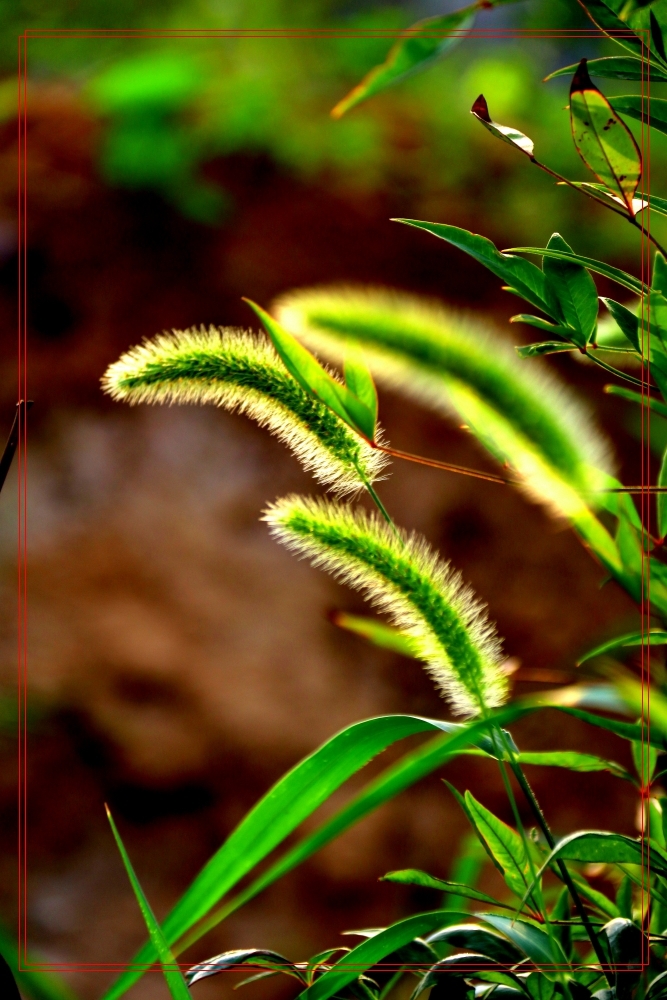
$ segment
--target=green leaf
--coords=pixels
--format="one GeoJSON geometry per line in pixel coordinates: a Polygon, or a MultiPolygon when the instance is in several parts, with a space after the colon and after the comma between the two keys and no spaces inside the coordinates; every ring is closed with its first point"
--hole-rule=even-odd
{"type": "MultiPolygon", "coordinates": [[[[652,289],[662,293],[663,296],[667,296],[667,262],[661,252],[657,251],[654,256],[652,280],[652,289]]],[[[667,214],[667,199],[664,203],[667,214]]]]}
{"type": "Polygon", "coordinates": [[[427,231],[466,252],[513,288],[522,297],[550,316],[553,304],[549,303],[544,274],[539,268],[520,258],[511,255],[510,251],[500,252],[491,241],[484,237],[454,226],[401,218],[392,220],[427,231]]]}
{"type": "Polygon", "coordinates": [[[559,978],[559,970],[552,967],[567,965],[567,960],[556,940],[551,940],[547,934],[533,923],[496,914],[480,913],[475,915],[502,933],[524,954],[537,965],[548,967],[542,972],[549,977],[559,978]]]}
{"type": "Polygon", "coordinates": [[[629,918],[632,918],[632,882],[626,874],[622,879],[616,894],[616,901],[619,911],[619,915],[629,918]]]}
{"type": "MultiPolygon", "coordinates": [[[[230,890],[342,784],[381,751],[398,740],[419,732],[444,731],[444,735],[409,754],[382,773],[328,821],[283,856],[209,922],[213,926],[377,807],[434,770],[471,742],[490,749],[489,726],[505,725],[537,709],[531,705],[510,705],[486,719],[464,725],[404,716],[386,716],[354,724],[333,737],[279,780],[246,816],[201,871],[166,918],[162,928],[170,943],[183,938],[230,890]]],[[[131,967],[123,973],[106,994],[104,1000],[114,1000],[124,994],[156,957],[152,946],[148,943],[137,953],[131,967]]],[[[200,929],[188,937],[189,943],[199,938],[205,930],[200,929]]]]}
{"type": "Polygon", "coordinates": [[[647,406],[663,417],[667,418],[667,405],[661,401],[653,397],[646,398],[639,393],[620,386],[612,385],[608,385],[603,388],[606,393],[623,398],[642,406],[647,406]]]}
{"type": "MultiPolygon", "coordinates": [[[[497,983],[509,988],[500,992],[500,996],[509,1000],[510,989],[512,996],[525,998],[525,991],[521,980],[513,973],[508,970],[499,970],[497,960],[487,955],[468,951],[464,954],[454,955],[442,959],[427,971],[412,994],[410,1000],[416,1000],[425,990],[433,988],[440,989],[449,1000],[456,1000],[457,995],[456,982],[461,982],[461,976],[472,976],[485,982],[497,983]]],[[[461,995],[473,997],[475,993],[468,987],[466,992],[461,995]]],[[[499,991],[494,990],[494,995],[499,991]]]]}
{"type": "Polygon", "coordinates": [[[491,119],[486,99],[481,93],[472,106],[471,112],[493,135],[517,149],[526,155],[532,160],[534,159],[534,144],[531,139],[516,129],[498,124],[491,119]]]}
{"type": "MultiPolygon", "coordinates": [[[[569,338],[571,331],[564,326],[551,323],[539,317],[528,314],[519,314],[510,318],[510,323],[524,323],[539,329],[554,336],[565,338],[569,338]]],[[[560,345],[565,349],[571,349],[571,345],[560,345]]]]}
{"type": "MultiPolygon", "coordinates": [[[[588,270],[580,265],[567,261],[545,257],[543,268],[546,279],[559,303],[562,314],[569,328],[569,339],[583,348],[593,338],[597,325],[598,299],[596,286],[588,270]]],[[[547,245],[547,249],[573,254],[572,249],[558,233],[553,233],[547,245]]]]}
{"type": "Polygon", "coordinates": [[[545,341],[528,345],[520,346],[516,346],[515,349],[521,358],[526,358],[536,356],[542,356],[557,353],[569,352],[574,349],[572,344],[552,341],[545,341]]]}
{"type": "Polygon", "coordinates": [[[451,893],[457,896],[476,900],[507,909],[513,908],[501,903],[492,897],[475,889],[462,884],[434,877],[422,871],[413,869],[407,869],[388,873],[380,880],[403,884],[413,884],[428,888],[451,893]]]}
{"type": "Polygon", "coordinates": [[[384,62],[370,71],[332,110],[331,116],[338,119],[353,107],[390,86],[427,67],[443,56],[454,47],[474,23],[477,3],[466,8],[447,14],[425,19],[416,23],[405,31],[391,48],[384,62]]]}
{"type": "Polygon", "coordinates": [[[452,919],[452,911],[439,910],[420,914],[404,919],[381,931],[354,948],[314,982],[311,986],[299,995],[300,1000],[326,1000],[339,992],[356,979],[360,973],[372,967],[403,946],[408,944],[415,939],[431,933],[452,919]]]}
{"type": "Polygon", "coordinates": [[[225,972],[237,970],[248,966],[253,967],[265,968],[277,972],[281,972],[296,978],[302,983],[306,982],[304,975],[295,965],[278,953],[263,949],[238,949],[222,953],[192,967],[186,972],[186,978],[189,986],[200,980],[225,972]]]}
{"type": "Polygon", "coordinates": [[[618,16],[611,3],[604,0],[582,0],[582,5],[593,22],[605,33],[612,32],[610,36],[618,44],[643,58],[645,54],[645,41],[633,32],[628,23],[618,16]]]}
{"type": "MultiPolygon", "coordinates": [[[[657,520],[658,534],[661,539],[667,535],[667,492],[656,494],[657,520]]],[[[657,485],[661,487],[667,487],[667,449],[664,451],[658,478],[657,485]]],[[[667,632],[665,640],[667,643],[667,632]]]]}
{"type": "Polygon", "coordinates": [[[605,297],[601,297],[601,300],[612,316],[623,333],[636,351],[641,355],[642,351],[639,339],[639,320],[636,314],[625,306],[612,299],[605,297]]]}
{"type": "Polygon", "coordinates": [[[506,249],[501,255],[524,253],[566,261],[579,264],[594,272],[604,276],[638,295],[648,292],[648,286],[628,273],[600,261],[575,254],[547,248],[523,247],[506,249]]]}
{"type": "Polygon", "coordinates": [[[407,657],[416,658],[417,654],[415,640],[394,626],[390,626],[374,618],[354,615],[343,612],[334,612],[331,617],[332,622],[337,626],[361,637],[381,648],[387,649],[407,657]]]}
{"type": "Polygon", "coordinates": [[[665,47],[662,30],[653,10],[649,10],[650,22],[651,47],[655,50],[664,62],[667,60],[667,55],[665,51],[665,47]]]}
{"type": "Polygon", "coordinates": [[[482,926],[471,923],[451,925],[430,935],[427,939],[429,944],[439,951],[438,945],[444,945],[482,954],[499,963],[513,965],[520,961],[523,957],[522,953],[504,938],[482,926]]]}
{"type": "Polygon", "coordinates": [[[589,754],[572,751],[555,751],[553,752],[521,752],[518,757],[520,763],[542,766],[553,766],[565,768],[577,772],[589,772],[608,771],[616,776],[631,780],[631,776],[627,770],[617,763],[589,754]]]}
{"type": "Polygon", "coordinates": [[[625,634],[608,641],[594,648],[578,660],[577,667],[596,657],[614,652],[618,650],[645,645],[667,645],[667,631],[656,629],[650,629],[643,632],[634,632],[625,634]]]}
{"type": "MultiPolygon", "coordinates": [[[[611,79],[618,79],[640,81],[646,81],[649,71],[646,59],[641,59],[630,56],[613,56],[588,60],[587,66],[589,73],[593,76],[611,79]]],[[[576,63],[564,67],[552,73],[545,78],[545,82],[561,76],[571,76],[578,67],[576,63]]],[[[650,65],[650,83],[667,82],[667,74],[656,66],[650,65]]]]}
{"type": "Polygon", "coordinates": [[[173,1000],[190,1000],[190,994],[184,978],[139,882],[121,838],[108,807],[105,807],[111,828],[143,917],[152,943],[159,958],[167,985],[173,1000]]]}
{"type": "Polygon", "coordinates": [[[528,975],[525,981],[525,987],[532,1000],[553,1000],[554,995],[556,988],[556,984],[548,979],[540,972],[536,970],[528,975]]]}
{"type": "Polygon", "coordinates": [[[530,865],[521,838],[518,833],[506,824],[475,799],[467,790],[464,797],[470,819],[480,836],[486,844],[502,871],[506,882],[510,889],[521,898],[529,881],[530,865]]]}
{"type": "Polygon", "coordinates": [[[627,864],[643,866],[649,863],[652,874],[667,876],[667,854],[656,846],[646,844],[623,835],[604,831],[577,831],[561,840],[550,853],[526,893],[524,900],[548,867],[552,866],[557,859],[599,864],[627,864]]]}
{"type": "Polygon", "coordinates": [[[378,397],[374,381],[371,373],[363,358],[361,351],[350,349],[346,355],[344,363],[344,376],[347,387],[351,392],[370,412],[372,416],[372,435],[370,439],[374,440],[378,414],[378,397]]]}
{"type": "Polygon", "coordinates": [[[641,741],[634,741],[631,745],[633,760],[637,774],[640,779],[642,786],[649,786],[655,772],[658,756],[657,749],[645,740],[641,741]]]}
{"type": "Polygon", "coordinates": [[[571,127],[575,146],[585,164],[605,186],[622,198],[630,215],[634,217],[633,199],[641,178],[642,170],[641,154],[633,135],[618,116],[607,99],[591,81],[586,68],[586,59],[582,59],[572,81],[570,92],[570,107],[571,127]]]}
{"type": "Polygon", "coordinates": [[[647,124],[661,132],[667,133],[667,100],[654,97],[649,98],[633,95],[620,95],[612,97],[611,102],[614,111],[632,119],[647,124]]]}
{"type": "Polygon", "coordinates": [[[263,309],[248,299],[244,299],[251,307],[263,324],[276,350],[289,372],[304,389],[325,404],[342,420],[372,443],[375,434],[377,413],[377,399],[375,403],[375,412],[359,399],[347,388],[339,383],[322,367],[314,356],[291,334],[282,327],[263,309]]]}
{"type": "MultiPolygon", "coordinates": [[[[562,186],[573,187],[582,191],[594,195],[596,200],[606,205],[617,209],[619,205],[625,210],[627,207],[624,199],[614,192],[608,189],[605,185],[596,182],[558,181],[556,186],[562,186]]],[[[635,214],[649,207],[649,200],[648,195],[642,194],[642,197],[634,197],[632,201],[632,207],[635,214]]],[[[667,201],[663,203],[667,206],[667,201]]],[[[654,204],[654,209],[658,210],[654,204]]]]}

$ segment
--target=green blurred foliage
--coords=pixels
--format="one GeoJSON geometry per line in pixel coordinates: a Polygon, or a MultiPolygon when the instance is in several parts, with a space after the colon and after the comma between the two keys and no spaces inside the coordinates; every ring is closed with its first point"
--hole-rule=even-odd
{"type": "MultiPolygon", "coordinates": [[[[338,37],[126,37],[30,38],[29,71],[35,81],[69,80],[104,126],[97,154],[100,172],[110,185],[158,191],[187,215],[203,223],[221,224],[234,208],[228,193],[206,176],[206,165],[220,157],[241,154],[266,156],[282,170],[298,177],[365,192],[388,191],[400,215],[407,200],[412,216],[455,222],[484,216],[486,230],[505,244],[545,241],[553,230],[563,230],[583,253],[603,254],[612,240],[618,257],[639,252],[636,233],[603,210],[591,209],[580,195],[557,187],[513,150],[494,141],[468,113],[474,99],[483,91],[494,119],[519,128],[534,139],[539,159],[576,180],[591,179],[572,146],[567,109],[568,80],[540,83],[546,73],[584,54],[594,56],[616,52],[612,43],[594,39],[466,40],[436,66],[360,106],[338,122],[329,117],[330,108],[389,50],[395,33],[434,9],[418,5],[369,3],[362,8],[339,0],[252,0],[209,2],[185,0],[139,5],[120,0],[112,8],[95,0],[73,5],[62,0],[25,0],[4,5],[0,12],[0,58],[6,75],[14,70],[18,28],[98,28],[244,30],[279,26],[297,30],[346,28],[351,34],[338,37]],[[354,30],[385,31],[385,36],[354,36],[354,30]]],[[[581,27],[585,17],[573,0],[536,0],[483,14],[484,25],[581,27]]],[[[663,136],[652,136],[652,190],[667,192],[663,136]]],[[[604,81],[608,93],[627,91],[627,84],[604,81]]]]}

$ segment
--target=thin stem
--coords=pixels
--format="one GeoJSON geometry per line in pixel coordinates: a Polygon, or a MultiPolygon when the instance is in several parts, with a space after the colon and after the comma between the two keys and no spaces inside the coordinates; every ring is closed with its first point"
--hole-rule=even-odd
{"type": "Polygon", "coordinates": [[[392,530],[397,539],[403,544],[403,540],[393,520],[389,514],[372,484],[358,463],[356,468],[363,483],[370,496],[380,512],[382,516],[392,530]]]}
{"type": "Polygon", "coordinates": [[[611,366],[602,361],[592,353],[586,350],[582,350],[582,354],[599,366],[610,373],[631,383],[637,385],[644,387],[646,383],[611,366]]]}
{"type": "MultiPolygon", "coordinates": [[[[563,860],[558,859],[556,863],[564,883],[568,889],[588,935],[603,973],[611,985],[606,957],[586,911],[578,891],[563,860]]],[[[537,799],[525,775],[510,746],[506,743],[509,756],[510,766],[542,831],[551,850],[557,845],[537,799]]]]}
{"type": "Polygon", "coordinates": [[[583,194],[614,213],[619,215],[640,231],[663,255],[667,256],[667,252],[655,237],[646,230],[642,223],[638,222],[635,216],[632,216],[627,212],[613,206],[606,200],[585,188],[580,187],[555,171],[538,161],[534,156],[529,156],[531,162],[545,172],[555,178],[560,182],[583,194]]]}
{"type": "Polygon", "coordinates": [[[517,481],[490,473],[432,459],[388,447],[371,442],[371,446],[391,456],[441,470],[454,472],[493,482],[505,484],[517,484],[517,481]]]}

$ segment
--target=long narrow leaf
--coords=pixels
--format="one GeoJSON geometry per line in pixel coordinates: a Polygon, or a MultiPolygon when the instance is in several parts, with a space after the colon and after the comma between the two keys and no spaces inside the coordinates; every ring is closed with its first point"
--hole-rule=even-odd
{"type": "Polygon", "coordinates": [[[640,122],[644,122],[662,133],[667,133],[667,100],[655,97],[648,98],[635,95],[619,95],[610,99],[614,111],[640,122]]]}
{"type": "Polygon", "coordinates": [[[524,247],[516,247],[505,250],[502,254],[509,254],[524,253],[566,261],[579,264],[590,270],[603,276],[628,289],[638,295],[648,293],[649,289],[647,285],[626,272],[600,261],[575,254],[546,248],[524,247]]]}
{"type": "Polygon", "coordinates": [[[107,816],[127,873],[148,930],[151,941],[160,961],[166,982],[173,1000],[190,1000],[190,994],[184,978],[139,882],[112,816],[107,806],[107,816]]]}
{"type": "Polygon", "coordinates": [[[455,917],[465,915],[445,910],[438,910],[417,915],[398,922],[373,936],[359,945],[342,958],[308,988],[299,995],[299,1000],[326,1000],[339,992],[358,977],[360,973],[372,967],[403,946],[452,922],[455,917]]]}
{"type": "Polygon", "coordinates": [[[579,659],[577,665],[581,665],[593,658],[620,650],[645,645],[667,645],[667,631],[656,629],[651,629],[643,632],[635,632],[622,635],[597,646],[579,659]]]}
{"type": "Polygon", "coordinates": [[[370,71],[358,85],[332,109],[331,116],[338,119],[353,107],[414,73],[426,68],[447,53],[473,25],[478,4],[473,5],[451,13],[422,20],[406,30],[390,50],[384,62],[370,71]]]}
{"type": "MultiPolygon", "coordinates": [[[[649,73],[651,83],[667,82],[667,74],[654,64],[648,65],[647,59],[642,59],[631,56],[613,56],[587,60],[587,67],[590,75],[610,79],[619,79],[637,81],[647,81],[649,73]]],[[[572,76],[580,64],[576,63],[561,68],[545,77],[545,82],[561,76],[572,76]]]]}
{"type": "MultiPolygon", "coordinates": [[[[199,921],[250,871],[277,846],[342,784],[380,752],[396,741],[417,733],[442,730],[452,733],[451,752],[481,737],[488,729],[490,723],[483,721],[468,727],[409,716],[386,716],[355,724],[335,736],[284,776],[260,801],[238,826],[198,875],[165,920],[162,930],[170,944],[181,938],[199,921]]],[[[448,758],[450,748],[438,747],[433,752],[434,759],[418,759],[413,769],[398,767],[385,784],[371,788],[368,801],[347,807],[343,828],[420,777],[448,758]]],[[[114,1000],[124,994],[155,959],[155,950],[148,943],[137,954],[132,963],[105,995],[104,1000],[114,1000]]],[[[511,706],[493,716],[500,726],[532,709],[511,706]]],[[[288,871],[303,859],[298,857],[281,870],[288,871]]],[[[304,857],[319,848],[314,844],[304,857]]],[[[322,843],[337,835],[333,832],[322,843]]]]}

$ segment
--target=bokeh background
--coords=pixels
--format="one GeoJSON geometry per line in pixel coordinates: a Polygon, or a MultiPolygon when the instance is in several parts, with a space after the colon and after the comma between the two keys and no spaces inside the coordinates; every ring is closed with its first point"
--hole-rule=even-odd
{"type": "MultiPolygon", "coordinates": [[[[535,338],[507,321],[518,307],[487,271],[440,241],[388,221],[393,215],[444,221],[484,233],[502,246],[541,245],[558,229],[580,251],[637,270],[640,250],[632,228],[554,183],[480,127],[467,112],[482,90],[495,117],[532,135],[543,161],[579,180],[586,174],[568,139],[567,80],[540,83],[553,68],[613,49],[596,38],[467,39],[440,64],[334,122],[328,111],[389,50],[391,32],[449,8],[434,2],[384,4],[335,0],[169,0],[156,4],[24,0],[4,4],[0,13],[0,416],[9,429],[16,397],[16,53],[18,32],[33,29],[247,29],[246,37],[41,36],[28,42],[28,237],[30,436],[29,483],[29,673],[28,934],[33,955],[52,964],[127,962],[143,937],[142,923],[104,817],[103,802],[110,804],[156,913],[162,916],[246,811],[287,768],[343,726],[370,715],[399,711],[438,716],[447,710],[418,666],[335,629],[327,615],[336,608],[364,612],[362,601],[272,543],[259,517],[265,503],[290,491],[318,492],[285,450],[247,421],[207,408],[123,408],[102,396],[98,379],[122,350],[159,331],[202,324],[252,326],[242,294],[264,304],[293,287],[342,281],[378,284],[422,293],[474,315],[517,343],[535,338]],[[252,30],[264,28],[339,29],[328,37],[257,37],[252,30]]],[[[413,466],[394,466],[381,494],[400,524],[423,532],[487,602],[510,655],[521,663],[513,678],[517,694],[574,681],[578,653],[636,619],[632,604],[602,573],[569,531],[505,487],[413,466]]],[[[437,775],[383,808],[219,927],[188,954],[193,961],[232,947],[270,946],[297,960],[340,940],[346,929],[379,925],[438,902],[436,895],[376,881],[392,867],[419,867],[446,878],[467,824],[437,775]]],[[[11,477],[0,500],[2,730],[0,736],[0,918],[11,936],[16,921],[16,479],[11,477]]],[[[636,803],[632,789],[614,778],[532,769],[531,779],[558,834],[582,825],[634,831],[636,803]]],[[[381,417],[394,446],[482,468],[488,461],[464,431],[389,393],[381,394],[381,417]]],[[[562,354],[549,365],[589,403],[614,444],[625,481],[639,478],[639,419],[628,403],[603,395],[604,374],[562,354]]],[[[516,728],[522,747],[588,749],[623,760],[623,746],[570,720],[543,715],[516,728]]],[[[540,0],[483,13],[480,27],[576,29],[591,26],[574,0],[540,0]]],[[[447,768],[446,777],[512,821],[491,766],[468,758],[447,768]]],[[[62,977],[82,1000],[100,996],[110,976],[78,970],[62,977]]],[[[652,185],[667,191],[662,143],[652,136],[652,185]]],[[[132,991],[136,1000],[167,996],[161,977],[150,974],[132,991]]],[[[201,999],[230,993],[227,978],[197,985],[201,999]]],[[[259,998],[287,994],[273,982],[250,987],[259,998]]],[[[667,436],[657,417],[651,427],[657,455],[667,436]]],[[[481,884],[493,891],[495,872],[484,871],[481,884]]]]}

